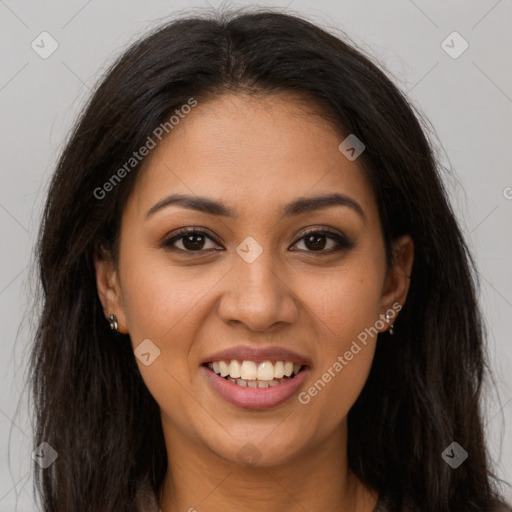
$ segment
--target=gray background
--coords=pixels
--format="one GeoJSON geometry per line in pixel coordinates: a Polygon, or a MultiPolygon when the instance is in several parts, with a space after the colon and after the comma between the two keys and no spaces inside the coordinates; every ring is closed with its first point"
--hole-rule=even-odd
{"type": "MultiPolygon", "coordinates": [[[[511,234],[512,206],[512,176],[510,161],[510,139],[512,124],[512,79],[511,66],[512,34],[512,0],[450,1],[374,0],[370,1],[344,0],[339,2],[288,0],[256,4],[283,7],[305,15],[325,27],[343,29],[356,43],[382,61],[395,82],[430,120],[430,129],[442,163],[451,170],[446,172],[446,185],[478,265],[481,284],[480,300],[488,324],[490,361],[497,387],[489,387],[485,402],[486,426],[498,476],[512,482],[512,351],[510,322],[512,310],[511,234]],[[470,46],[455,59],[440,45],[455,30],[470,46]]],[[[114,0],[107,3],[96,0],[24,1],[0,0],[0,132],[2,148],[0,155],[0,234],[1,240],[0,293],[1,350],[0,369],[0,511],[32,510],[30,416],[32,410],[23,391],[30,338],[37,312],[31,298],[34,281],[32,250],[48,180],[70,127],[95,81],[129,41],[178,11],[209,7],[207,2],[114,0]],[[58,42],[58,49],[44,60],[30,46],[44,30],[58,42]]],[[[450,53],[460,53],[462,41],[450,36],[447,41],[450,53]]],[[[230,6],[243,6],[241,2],[230,2],[230,6]]],[[[210,5],[217,7],[222,4],[212,0],[210,5]]],[[[511,501],[512,492],[504,490],[511,501]]]]}

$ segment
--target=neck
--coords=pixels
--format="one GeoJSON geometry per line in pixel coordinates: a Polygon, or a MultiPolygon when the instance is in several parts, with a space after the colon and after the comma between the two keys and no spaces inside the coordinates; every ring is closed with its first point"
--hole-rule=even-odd
{"type": "Polygon", "coordinates": [[[247,512],[282,512],[303,512],[307,510],[318,510],[372,512],[378,500],[376,494],[365,487],[349,469],[346,454],[346,426],[319,445],[305,449],[285,462],[261,467],[257,465],[249,466],[225,459],[194,440],[181,436],[170,426],[166,424],[166,444],[168,456],[168,469],[160,494],[161,512],[224,512],[228,510],[243,510],[247,512]]]}

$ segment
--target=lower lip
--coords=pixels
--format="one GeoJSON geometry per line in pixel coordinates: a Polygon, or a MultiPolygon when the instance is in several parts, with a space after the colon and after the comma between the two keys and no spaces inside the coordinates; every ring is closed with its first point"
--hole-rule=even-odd
{"type": "Polygon", "coordinates": [[[251,388],[243,387],[229,381],[213,372],[205,366],[201,366],[204,372],[206,377],[216,392],[225,400],[231,404],[241,408],[254,410],[275,407],[284,403],[294,395],[304,381],[309,370],[309,367],[303,368],[295,377],[284,382],[276,386],[265,388],[251,388]]]}

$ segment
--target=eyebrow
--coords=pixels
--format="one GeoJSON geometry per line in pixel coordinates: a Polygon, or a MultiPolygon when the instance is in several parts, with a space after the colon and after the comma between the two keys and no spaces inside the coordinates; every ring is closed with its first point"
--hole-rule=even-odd
{"type": "MultiPolygon", "coordinates": [[[[359,203],[350,197],[339,193],[315,196],[313,197],[302,197],[295,200],[284,206],[281,214],[281,218],[299,215],[335,206],[345,206],[350,208],[354,211],[366,222],[366,217],[362,208],[359,203]]],[[[177,205],[187,209],[199,211],[207,214],[231,218],[236,218],[236,214],[234,210],[227,206],[215,200],[205,197],[180,194],[172,194],[162,199],[149,209],[145,215],[146,219],[162,209],[172,205],[177,205]]]]}

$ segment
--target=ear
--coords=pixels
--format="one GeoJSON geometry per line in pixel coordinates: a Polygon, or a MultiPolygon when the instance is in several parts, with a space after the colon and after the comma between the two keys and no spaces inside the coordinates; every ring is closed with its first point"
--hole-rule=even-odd
{"type": "Polygon", "coordinates": [[[100,301],[102,305],[104,314],[107,319],[112,314],[117,317],[118,327],[118,333],[127,334],[127,327],[125,314],[118,274],[115,263],[107,252],[101,249],[95,251],[94,258],[94,262],[97,288],[100,301]]]}
{"type": "MultiPolygon", "coordinates": [[[[409,235],[403,235],[394,241],[392,249],[392,266],[388,273],[383,287],[381,307],[381,317],[385,318],[386,311],[391,310],[393,313],[391,323],[395,322],[398,312],[405,304],[410,284],[410,279],[414,257],[414,243],[412,239],[409,235]]],[[[388,330],[389,326],[387,325],[381,332],[388,330]]]]}

